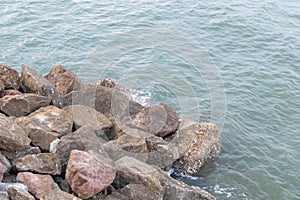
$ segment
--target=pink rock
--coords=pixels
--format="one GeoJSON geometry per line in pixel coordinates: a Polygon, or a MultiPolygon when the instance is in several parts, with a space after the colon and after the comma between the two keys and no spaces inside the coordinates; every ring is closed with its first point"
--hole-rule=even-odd
{"type": "Polygon", "coordinates": [[[37,199],[39,199],[43,197],[49,192],[52,190],[57,189],[59,188],[50,175],[46,175],[34,174],[30,172],[19,172],[16,178],[17,182],[19,182],[27,186],[28,187],[28,191],[34,195],[37,199]]]}
{"type": "Polygon", "coordinates": [[[76,150],[71,150],[70,156],[66,172],[66,180],[72,189],[80,198],[87,199],[91,197],[101,191],[112,183],[114,179],[116,174],[116,170],[113,166],[111,159],[100,154],[97,154],[92,151],[88,151],[88,152],[76,150]]]}

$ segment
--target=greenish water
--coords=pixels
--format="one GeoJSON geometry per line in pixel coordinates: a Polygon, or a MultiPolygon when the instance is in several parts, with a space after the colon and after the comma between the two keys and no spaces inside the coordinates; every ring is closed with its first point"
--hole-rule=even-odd
{"type": "Polygon", "coordinates": [[[212,193],[219,199],[300,199],[300,57],[300,3],[295,0],[286,2],[277,0],[246,1],[197,1],[193,0],[183,1],[154,0],[136,1],[103,1],[99,2],[86,0],[62,1],[8,1],[0,0],[0,62],[21,70],[21,64],[25,64],[45,73],[56,63],[61,64],[74,71],[85,81],[93,81],[105,76],[111,76],[136,90],[144,102],[153,103],[162,101],[170,105],[184,116],[203,121],[210,121],[214,106],[214,99],[223,101],[223,96],[218,97],[214,92],[223,85],[226,93],[226,116],[223,124],[222,113],[217,113],[216,118],[222,128],[221,133],[221,153],[217,158],[210,162],[194,177],[177,177],[192,185],[201,187],[212,193]],[[203,69],[210,71],[215,68],[218,72],[216,82],[211,87],[203,69]],[[120,43],[128,49],[119,52],[115,49],[120,43]],[[201,61],[209,58],[211,62],[198,63],[197,53],[201,61]],[[183,41],[193,42],[194,46],[186,46],[183,41]],[[169,43],[159,34],[172,38],[169,43]],[[132,41],[137,41],[131,47],[132,41]]]}

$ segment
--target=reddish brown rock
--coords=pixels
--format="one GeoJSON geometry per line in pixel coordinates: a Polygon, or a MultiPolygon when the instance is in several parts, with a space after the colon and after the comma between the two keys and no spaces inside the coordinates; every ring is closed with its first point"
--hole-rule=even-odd
{"type": "Polygon", "coordinates": [[[110,131],[112,127],[112,124],[110,120],[102,114],[94,109],[90,107],[82,105],[71,105],[73,106],[68,106],[64,108],[63,108],[69,115],[73,117],[73,120],[75,128],[78,129],[83,126],[87,125],[91,125],[98,126],[98,127],[106,132],[110,131]]]}
{"type": "Polygon", "coordinates": [[[60,93],[48,80],[43,77],[36,71],[28,67],[22,65],[21,81],[27,93],[33,93],[48,97],[51,99],[52,104],[58,107],[62,107],[63,103],[62,99],[62,95],[60,93]]]}
{"type": "Polygon", "coordinates": [[[30,171],[45,174],[57,175],[61,173],[61,167],[59,158],[57,154],[55,153],[41,153],[37,154],[27,155],[26,156],[16,159],[13,163],[17,171],[30,171]]]}
{"type": "Polygon", "coordinates": [[[73,121],[71,116],[69,116],[67,112],[54,106],[49,106],[47,107],[43,107],[36,111],[25,117],[18,118],[16,121],[29,135],[32,141],[32,144],[39,147],[44,150],[49,150],[50,146],[50,143],[59,137],[67,134],[71,132],[72,130],[73,121]]]}
{"type": "Polygon", "coordinates": [[[97,154],[92,151],[87,152],[76,150],[72,150],[70,154],[70,158],[68,164],[66,174],[66,180],[74,192],[81,198],[86,199],[94,195],[110,185],[113,181],[115,177],[116,172],[110,159],[100,154],[97,154]]]}
{"type": "Polygon", "coordinates": [[[30,172],[19,172],[17,176],[17,182],[22,183],[28,187],[28,191],[34,195],[37,199],[39,199],[43,197],[49,192],[52,190],[59,189],[59,188],[50,175],[46,175],[34,174],[30,172]]]}
{"type": "Polygon", "coordinates": [[[78,90],[82,88],[83,88],[83,84],[79,79],[78,77],[74,75],[71,71],[64,68],[63,66],[59,65],[54,65],[51,70],[45,77],[49,82],[53,84],[60,93],[64,95],[70,93],[71,91],[78,90]]]}
{"type": "Polygon", "coordinates": [[[0,65],[0,79],[3,83],[6,89],[13,89],[18,90],[20,85],[20,80],[19,75],[17,71],[13,69],[8,66],[1,64],[0,65]]]}
{"type": "Polygon", "coordinates": [[[11,200],[35,200],[35,198],[29,193],[25,190],[23,190],[19,188],[14,187],[10,187],[9,189],[8,187],[8,193],[11,200]]]}
{"type": "Polygon", "coordinates": [[[178,127],[179,123],[179,119],[178,114],[165,104],[162,103],[157,105],[145,108],[140,111],[130,123],[132,127],[140,129],[144,131],[152,133],[161,137],[163,137],[175,132],[178,127]]]}
{"type": "Polygon", "coordinates": [[[31,141],[28,137],[24,130],[20,127],[10,118],[3,116],[5,115],[0,114],[0,148],[7,151],[16,151],[20,150],[29,145],[31,141]]]}
{"type": "Polygon", "coordinates": [[[47,97],[35,94],[20,94],[16,95],[8,95],[0,99],[0,110],[6,114],[10,116],[15,116],[17,117],[24,116],[40,108],[41,107],[47,106],[49,105],[51,100],[47,97]]]}

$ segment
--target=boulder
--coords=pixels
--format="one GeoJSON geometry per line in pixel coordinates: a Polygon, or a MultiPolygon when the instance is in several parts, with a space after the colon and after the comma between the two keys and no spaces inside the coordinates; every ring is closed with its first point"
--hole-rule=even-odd
{"type": "Polygon", "coordinates": [[[70,186],[73,191],[81,198],[86,199],[91,197],[110,185],[114,181],[116,171],[115,171],[112,160],[106,156],[99,154],[94,153],[96,152],[90,151],[86,152],[77,150],[71,150],[70,156],[66,172],[66,180],[70,186]]]}
{"type": "Polygon", "coordinates": [[[2,64],[0,64],[0,79],[3,83],[6,89],[13,89],[18,90],[20,85],[20,80],[18,72],[10,67],[2,64]]]}
{"type": "Polygon", "coordinates": [[[163,137],[175,132],[177,130],[179,123],[179,118],[177,113],[175,112],[169,107],[165,104],[161,103],[160,104],[142,109],[140,112],[136,114],[134,119],[129,123],[132,127],[140,129],[144,131],[152,133],[158,136],[163,137]]]}
{"type": "Polygon", "coordinates": [[[174,138],[170,141],[169,147],[175,151],[178,151],[180,155],[179,159],[174,166],[176,172],[191,175],[197,172],[208,158],[215,156],[219,150],[219,138],[218,129],[216,125],[209,123],[201,123],[186,119],[182,121],[179,129],[176,133],[174,138]]]}
{"type": "Polygon", "coordinates": [[[28,189],[26,185],[19,183],[4,183],[0,182],[0,195],[2,195],[8,197],[9,197],[8,193],[8,189],[12,187],[17,188],[21,190],[28,191],[28,189]]]}
{"type": "Polygon", "coordinates": [[[108,88],[115,88],[117,84],[118,83],[114,80],[110,78],[105,78],[103,79],[98,81],[94,84],[98,85],[108,88]]]}
{"type": "Polygon", "coordinates": [[[0,98],[1,98],[8,95],[16,95],[23,94],[17,90],[9,89],[10,90],[6,90],[0,91],[0,98]]]}
{"type": "Polygon", "coordinates": [[[5,88],[5,86],[2,80],[0,80],[0,92],[2,92],[5,88]]]}
{"type": "Polygon", "coordinates": [[[10,200],[10,198],[9,197],[4,195],[5,194],[0,194],[0,200],[10,200]]]}
{"type": "Polygon", "coordinates": [[[29,193],[25,190],[18,188],[14,187],[10,187],[9,189],[8,187],[8,193],[11,200],[35,200],[35,198],[29,193]]]}
{"type": "Polygon", "coordinates": [[[7,95],[0,99],[0,110],[9,116],[15,116],[17,117],[24,116],[40,108],[40,107],[44,107],[49,105],[51,100],[47,97],[35,94],[19,94],[17,95],[7,95]]]}
{"type": "Polygon", "coordinates": [[[84,87],[83,81],[82,83],[77,76],[73,74],[70,70],[65,69],[63,66],[59,65],[54,65],[50,71],[45,77],[49,82],[53,84],[60,93],[64,95],[70,93],[71,91],[78,90],[84,87]]]}
{"type": "Polygon", "coordinates": [[[92,150],[95,152],[106,155],[106,151],[103,149],[102,145],[107,142],[102,138],[101,137],[97,137],[97,133],[99,136],[99,132],[98,127],[92,126],[84,126],[80,128],[80,129],[61,138],[56,147],[56,151],[59,156],[61,163],[63,172],[65,171],[71,150],[92,150]]]}
{"type": "Polygon", "coordinates": [[[41,150],[37,147],[28,146],[18,151],[10,152],[6,151],[2,151],[3,154],[12,162],[16,159],[28,155],[41,153],[41,150]]]}
{"type": "Polygon", "coordinates": [[[75,129],[78,129],[83,126],[88,125],[92,125],[97,126],[102,130],[105,132],[109,133],[110,132],[112,128],[112,124],[110,120],[102,114],[94,109],[90,107],[82,105],[71,105],[73,106],[68,106],[64,108],[63,108],[69,115],[73,117],[73,121],[74,123],[75,129]]]}
{"type": "Polygon", "coordinates": [[[11,165],[10,161],[5,157],[6,156],[1,153],[3,152],[0,152],[0,181],[2,181],[3,177],[4,174],[10,171],[11,167],[11,165]]]}
{"type": "Polygon", "coordinates": [[[43,200],[81,200],[80,198],[76,197],[73,195],[68,193],[61,190],[52,190],[46,194],[43,198],[40,199],[43,200]]]}
{"type": "Polygon", "coordinates": [[[52,104],[58,107],[62,107],[63,103],[62,98],[62,96],[59,91],[55,88],[53,84],[51,84],[48,80],[43,77],[36,71],[30,68],[23,65],[22,68],[21,78],[21,82],[24,87],[26,92],[31,93],[33,93],[48,97],[51,99],[52,104]]]}
{"type": "Polygon", "coordinates": [[[67,112],[54,106],[49,106],[47,107],[43,107],[27,116],[16,119],[16,122],[28,133],[33,145],[39,147],[43,150],[49,151],[50,143],[56,139],[71,132],[72,130],[73,121],[71,116],[69,116],[67,112]]]}
{"type": "Polygon", "coordinates": [[[153,194],[152,196],[148,197],[143,196],[141,197],[136,197],[136,199],[152,199],[153,195],[157,199],[173,200],[176,199],[202,200],[213,200],[215,199],[212,195],[205,191],[199,188],[192,187],[182,182],[176,180],[167,175],[165,172],[153,166],[149,165],[134,158],[130,157],[124,157],[119,160],[115,162],[117,173],[116,180],[121,180],[118,185],[122,188],[129,184],[141,184],[145,186],[147,191],[153,194]],[[122,180],[126,180],[123,185],[122,184],[122,180]]]}
{"type": "Polygon", "coordinates": [[[24,130],[20,127],[10,118],[3,116],[5,115],[0,114],[0,148],[7,151],[17,151],[22,149],[27,146],[29,146],[31,141],[28,137],[24,130]]]}
{"type": "Polygon", "coordinates": [[[38,199],[40,199],[46,195],[46,194],[52,190],[59,189],[59,188],[50,175],[46,175],[34,174],[30,172],[19,172],[17,176],[17,182],[21,183],[27,186],[28,187],[28,191],[32,194],[38,199]]]}
{"type": "Polygon", "coordinates": [[[162,199],[160,195],[149,189],[149,188],[142,184],[129,184],[117,191],[113,192],[111,196],[114,196],[118,198],[118,199],[122,199],[126,200],[128,199],[141,200],[157,200],[162,199]],[[121,197],[120,195],[121,193],[121,197]]]}
{"type": "Polygon", "coordinates": [[[17,171],[30,171],[45,174],[57,175],[61,173],[61,167],[59,158],[57,154],[55,153],[41,153],[37,154],[27,155],[26,156],[16,159],[13,163],[17,171]]]}

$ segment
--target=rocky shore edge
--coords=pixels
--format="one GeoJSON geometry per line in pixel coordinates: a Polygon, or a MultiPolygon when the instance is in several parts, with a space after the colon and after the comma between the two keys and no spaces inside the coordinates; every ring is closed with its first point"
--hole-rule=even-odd
{"type": "Polygon", "coordinates": [[[167,105],[163,103],[150,106],[144,106],[131,99],[130,93],[115,81],[108,78],[89,84],[85,84],[69,70],[59,65],[53,66],[49,73],[43,76],[30,67],[22,66],[21,74],[8,66],[0,64],[0,200],[32,200],[36,199],[49,200],[63,199],[68,200],[84,199],[125,200],[133,199],[154,200],[162,199],[167,200],[181,199],[194,200],[211,200],[215,199],[213,195],[199,188],[190,186],[169,176],[166,171],[173,169],[176,173],[192,175],[198,171],[206,160],[216,155],[219,150],[219,135],[217,126],[210,123],[197,122],[190,119],[179,119],[178,114],[167,105]]]}

